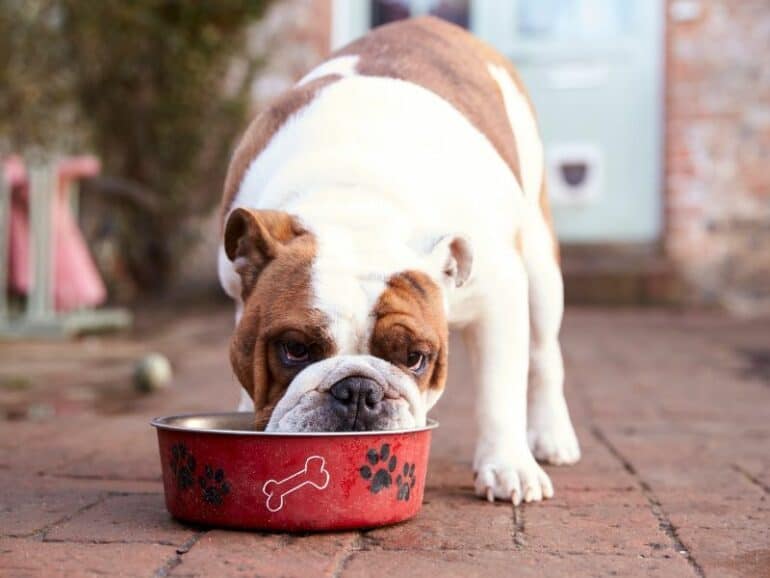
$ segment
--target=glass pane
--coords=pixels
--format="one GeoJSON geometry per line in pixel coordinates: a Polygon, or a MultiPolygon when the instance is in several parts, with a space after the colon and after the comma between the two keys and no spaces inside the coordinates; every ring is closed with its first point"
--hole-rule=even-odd
{"type": "Polygon", "coordinates": [[[628,35],[631,31],[635,1],[627,0],[518,0],[518,24],[519,34],[526,39],[545,41],[584,40],[592,41],[613,39],[628,35]]]}
{"type": "Polygon", "coordinates": [[[410,0],[372,0],[371,5],[371,28],[409,17],[411,9],[410,0]]]}
{"type": "Polygon", "coordinates": [[[432,3],[429,13],[467,29],[469,26],[469,0],[437,0],[432,3]]]}
{"type": "Polygon", "coordinates": [[[470,0],[371,0],[371,26],[375,27],[414,15],[427,13],[454,23],[465,28],[469,27],[470,0]]]}

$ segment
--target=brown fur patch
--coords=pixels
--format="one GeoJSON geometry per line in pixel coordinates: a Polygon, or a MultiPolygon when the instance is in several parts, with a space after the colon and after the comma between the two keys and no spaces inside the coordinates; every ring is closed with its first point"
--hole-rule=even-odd
{"type": "Polygon", "coordinates": [[[421,17],[401,21],[378,28],[342,49],[333,56],[358,55],[360,59],[356,67],[358,74],[396,78],[417,84],[435,93],[451,104],[473,124],[491,143],[521,184],[521,177],[516,143],[499,86],[488,72],[488,62],[504,67],[522,91],[523,86],[512,64],[496,50],[460,27],[432,17],[421,17]]]}
{"type": "Polygon", "coordinates": [[[263,429],[269,420],[275,406],[302,367],[287,367],[281,361],[279,347],[284,340],[303,341],[311,348],[313,362],[334,355],[335,346],[327,332],[328,322],[323,313],[312,308],[311,266],[316,253],[316,240],[310,233],[301,232],[280,244],[274,256],[257,265],[252,288],[245,296],[243,315],[234,333],[230,348],[230,359],[235,374],[254,401],[257,427],[263,429]]]}
{"type": "Polygon", "coordinates": [[[295,217],[283,211],[256,210],[239,207],[231,213],[225,226],[224,245],[227,257],[232,261],[240,259],[235,271],[241,276],[242,298],[245,302],[264,266],[279,255],[285,245],[296,237],[307,233],[295,217]]]}
{"type": "Polygon", "coordinates": [[[340,78],[338,75],[328,75],[314,80],[303,85],[294,87],[279,96],[254,118],[239,142],[231,160],[225,182],[223,197],[220,212],[222,223],[230,208],[247,170],[251,163],[267,146],[273,137],[288,119],[310,103],[319,91],[340,78]]]}
{"type": "Polygon", "coordinates": [[[543,174],[541,190],[539,196],[539,203],[542,214],[550,233],[554,246],[554,252],[557,263],[560,263],[560,246],[556,233],[552,214],[550,206],[550,200],[547,185],[547,175],[543,174]]]}
{"type": "Polygon", "coordinates": [[[408,372],[407,358],[410,352],[415,351],[428,354],[428,363],[424,372],[416,377],[420,390],[432,389],[443,390],[447,378],[448,329],[440,288],[427,274],[417,271],[406,271],[392,276],[374,308],[375,322],[370,343],[371,354],[386,360],[408,372]]]}

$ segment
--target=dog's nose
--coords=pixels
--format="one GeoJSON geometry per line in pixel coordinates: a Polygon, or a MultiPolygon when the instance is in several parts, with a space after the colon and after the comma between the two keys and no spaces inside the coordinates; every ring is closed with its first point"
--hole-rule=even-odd
{"type": "Polygon", "coordinates": [[[330,392],[337,403],[338,408],[352,429],[361,430],[367,430],[379,415],[381,408],[381,403],[384,397],[384,389],[375,381],[366,377],[356,376],[350,376],[339,381],[331,387],[330,392]]]}

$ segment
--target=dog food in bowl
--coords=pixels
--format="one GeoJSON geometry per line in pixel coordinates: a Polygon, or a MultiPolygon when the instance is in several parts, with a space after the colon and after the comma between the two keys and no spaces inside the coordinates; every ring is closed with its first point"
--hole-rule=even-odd
{"type": "Polygon", "coordinates": [[[426,427],[409,430],[325,433],[267,433],[253,430],[253,413],[211,413],[157,418],[151,423],[157,429],[167,509],[175,518],[188,522],[212,526],[289,531],[333,530],[380,526],[398,522],[416,516],[422,503],[432,429],[439,424],[430,420],[426,427]]]}

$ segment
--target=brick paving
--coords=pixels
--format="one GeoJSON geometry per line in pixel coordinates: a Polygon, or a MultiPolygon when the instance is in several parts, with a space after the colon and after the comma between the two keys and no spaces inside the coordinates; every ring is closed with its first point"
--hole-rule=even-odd
{"type": "MultiPolygon", "coordinates": [[[[62,384],[77,384],[80,375],[96,388],[78,404],[57,405],[55,417],[0,422],[0,576],[342,576],[651,576],[674,577],[770,577],[770,323],[733,320],[714,313],[570,309],[565,323],[564,340],[570,402],[585,457],[576,467],[548,468],[557,490],[554,500],[533,505],[488,504],[473,498],[470,469],[474,427],[470,419],[473,394],[460,347],[455,347],[450,385],[435,414],[443,426],[435,432],[424,507],[418,518],[396,526],[366,531],[312,535],[267,534],[195,528],[173,521],[164,509],[154,431],[146,423],[157,414],[232,408],[238,398],[225,353],[231,313],[214,306],[208,314],[189,315],[135,338],[103,338],[80,343],[37,345],[0,345],[0,378],[7,367],[23,368],[45,385],[31,388],[36,400],[60,398],[62,384]],[[137,353],[156,349],[168,353],[177,371],[172,389],[144,397],[119,394],[120,404],[101,403],[101,389],[118,389],[137,353]],[[109,355],[111,366],[99,362],[101,350],[109,355]]],[[[16,408],[23,394],[12,393],[16,408]]]]}

